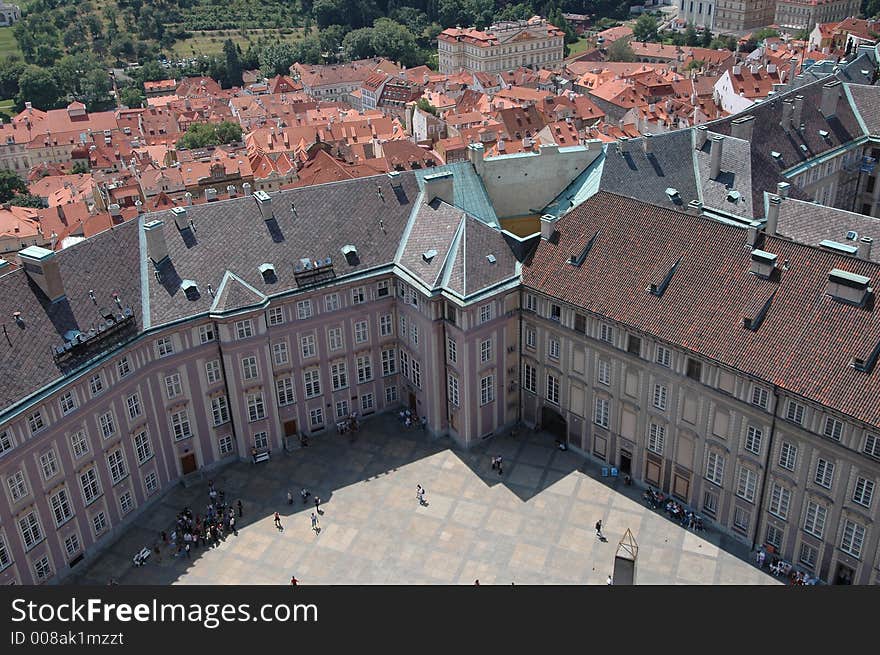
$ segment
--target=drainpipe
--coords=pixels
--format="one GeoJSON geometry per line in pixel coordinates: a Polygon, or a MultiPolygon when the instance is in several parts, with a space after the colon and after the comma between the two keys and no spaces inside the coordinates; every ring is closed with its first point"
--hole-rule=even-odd
{"type": "Polygon", "coordinates": [[[522,402],[523,398],[522,379],[523,371],[519,368],[523,366],[523,312],[524,290],[520,283],[519,288],[518,328],[518,353],[517,368],[520,375],[516,381],[518,388],[517,425],[521,425],[522,421],[522,402]]]}
{"type": "Polygon", "coordinates": [[[443,359],[443,368],[444,376],[441,382],[444,390],[445,406],[445,414],[447,426],[447,436],[450,436],[451,419],[451,412],[449,396],[448,379],[449,378],[447,345],[448,341],[447,334],[447,328],[446,306],[447,300],[443,297],[443,304],[441,308],[442,338],[441,351],[443,359]]]}
{"type": "Polygon", "coordinates": [[[779,389],[775,384],[773,387],[774,407],[770,433],[768,440],[764,465],[764,473],[757,505],[759,515],[751,545],[751,550],[754,551],[757,543],[759,531],[762,524],[760,517],[763,513],[763,508],[766,489],[770,471],[770,456],[775,435],[779,403],[779,389]]]}
{"type": "Polygon", "coordinates": [[[224,354],[223,353],[222,341],[220,338],[217,322],[214,323],[215,332],[217,339],[218,350],[220,357],[221,372],[223,377],[224,389],[227,400],[230,419],[229,423],[231,428],[231,433],[237,444],[237,433],[234,420],[234,413],[232,410],[232,404],[233,400],[231,396],[228,379],[226,371],[224,354]]]}

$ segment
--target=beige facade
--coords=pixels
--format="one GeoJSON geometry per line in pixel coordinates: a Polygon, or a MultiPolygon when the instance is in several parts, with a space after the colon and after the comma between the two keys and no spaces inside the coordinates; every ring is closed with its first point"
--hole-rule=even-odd
{"type": "Polygon", "coordinates": [[[848,17],[858,15],[860,7],[858,0],[777,0],[774,22],[782,28],[796,30],[813,29],[817,23],[838,22],[848,17]]]}
{"type": "Polygon", "coordinates": [[[767,26],[773,23],[775,10],[775,0],[720,0],[716,1],[714,30],[721,33],[736,33],[767,26]]]}

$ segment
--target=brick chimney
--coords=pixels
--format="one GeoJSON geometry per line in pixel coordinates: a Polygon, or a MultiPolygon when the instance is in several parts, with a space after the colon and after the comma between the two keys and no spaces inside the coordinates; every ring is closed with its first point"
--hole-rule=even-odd
{"type": "Polygon", "coordinates": [[[54,251],[37,246],[31,246],[18,252],[18,256],[28,277],[41,289],[52,303],[65,298],[65,291],[56,254],[54,251]]]}
{"type": "Polygon", "coordinates": [[[715,135],[711,138],[710,151],[710,158],[711,164],[710,175],[710,179],[717,180],[721,171],[721,160],[723,147],[724,137],[720,135],[715,135]]]}

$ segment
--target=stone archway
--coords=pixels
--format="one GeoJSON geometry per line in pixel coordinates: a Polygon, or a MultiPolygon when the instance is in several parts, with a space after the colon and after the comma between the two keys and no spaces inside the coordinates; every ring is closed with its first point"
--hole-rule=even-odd
{"type": "Polygon", "coordinates": [[[558,440],[563,442],[567,442],[567,423],[563,416],[557,411],[550,407],[544,406],[541,412],[541,429],[551,434],[558,440]]]}

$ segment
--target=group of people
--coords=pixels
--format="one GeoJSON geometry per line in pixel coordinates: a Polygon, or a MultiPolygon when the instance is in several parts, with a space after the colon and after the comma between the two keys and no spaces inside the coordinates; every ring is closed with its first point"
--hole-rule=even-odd
{"type": "Polygon", "coordinates": [[[648,506],[655,510],[662,505],[665,500],[665,496],[661,491],[655,491],[649,487],[643,492],[642,496],[648,506]]]}
{"type": "Polygon", "coordinates": [[[666,504],[664,510],[671,519],[679,521],[685,527],[701,531],[703,528],[703,523],[702,518],[697,515],[692,511],[674,500],[670,499],[666,504]]]}
{"type": "Polygon", "coordinates": [[[337,430],[339,434],[345,434],[351,432],[356,432],[359,428],[359,423],[357,417],[357,412],[353,411],[349,416],[342,419],[341,421],[337,422],[337,430]]]}
{"type": "Polygon", "coordinates": [[[421,506],[427,506],[426,494],[426,490],[419,484],[417,484],[417,499],[421,506]]]}
{"type": "Polygon", "coordinates": [[[399,411],[399,418],[402,424],[407,428],[411,428],[418,427],[424,430],[427,428],[427,417],[421,417],[420,419],[408,409],[399,411]]]}
{"type": "Polygon", "coordinates": [[[502,455],[492,456],[491,463],[491,468],[497,471],[498,475],[502,475],[503,470],[502,469],[502,455]]]}
{"type": "MultiPolygon", "coordinates": [[[[237,508],[226,502],[224,492],[215,488],[213,481],[209,481],[208,492],[209,502],[206,507],[204,516],[192,512],[187,506],[177,515],[174,527],[170,534],[164,531],[159,534],[164,545],[170,545],[174,550],[174,556],[190,556],[191,549],[205,545],[216,546],[230,533],[237,536],[236,517],[236,508],[239,519],[243,513],[242,500],[237,500],[237,508]]],[[[153,549],[157,556],[162,557],[158,543],[153,549]]]]}
{"type": "MultiPolygon", "coordinates": [[[[796,570],[788,563],[775,556],[774,556],[769,564],[769,570],[773,575],[787,577],[790,585],[817,585],[818,579],[804,572],[796,570]]],[[[759,568],[763,568],[767,560],[767,554],[763,549],[759,549],[756,555],[757,564],[759,568]]]]}

